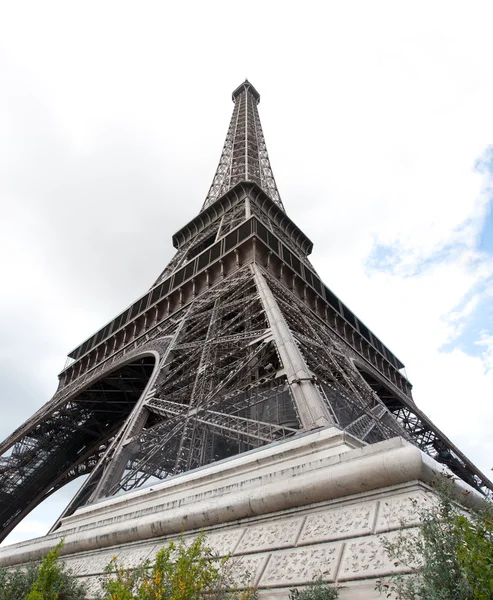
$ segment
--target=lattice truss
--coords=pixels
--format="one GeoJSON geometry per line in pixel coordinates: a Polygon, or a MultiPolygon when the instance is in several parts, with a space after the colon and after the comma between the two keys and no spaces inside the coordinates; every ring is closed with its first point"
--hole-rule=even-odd
{"type": "Polygon", "coordinates": [[[300,428],[298,417],[279,359],[262,304],[249,267],[245,267],[218,287],[193,303],[180,321],[178,332],[162,359],[159,376],[140,409],[139,425],[134,430],[121,432],[121,444],[116,444],[101,463],[100,469],[105,471],[103,485],[96,486],[97,493],[112,494],[140,486],[151,478],[161,479],[295,434],[300,428]]]}
{"type": "Polygon", "coordinates": [[[277,225],[273,221],[255,201],[253,198],[250,201],[251,214],[255,215],[267,228],[275,234],[277,238],[283,242],[297,257],[302,263],[306,265],[316,274],[316,271],[307,256],[300,252],[299,248],[293,240],[277,225]]]}
{"type": "MultiPolygon", "coordinates": [[[[134,489],[151,480],[159,480],[292,435],[302,428],[296,395],[291,390],[301,382],[288,375],[278,351],[279,341],[270,326],[263,299],[249,265],[219,287],[194,303],[183,318],[161,364],[160,375],[140,410],[139,426],[120,434],[120,445],[114,444],[112,452],[108,452],[93,476],[93,497],[134,489]]],[[[264,271],[262,276],[268,283],[282,316],[306,362],[309,384],[317,389],[326,407],[329,421],[371,444],[398,435],[411,439],[411,431],[391,410],[354,365],[347,347],[329,328],[323,326],[306,305],[264,271]]]]}
{"type": "Polygon", "coordinates": [[[464,459],[413,404],[356,367],[349,347],[299,299],[267,272],[262,271],[261,277],[271,292],[278,310],[303,358],[306,368],[305,383],[290,373],[278,350],[284,341],[276,336],[265,310],[265,297],[252,270],[259,268],[247,265],[198,298],[180,313],[164,322],[154,334],[143,341],[160,348],[159,374],[151,389],[139,400],[153,369],[153,360],[144,357],[112,373],[108,364],[106,376],[99,381],[96,369],[88,383],[79,380],[76,388],[66,388],[24,426],[26,432],[0,462],[0,507],[5,513],[4,526],[18,515],[11,508],[14,503],[21,508],[38,502],[81,474],[93,473],[67,510],[68,514],[82,504],[99,497],[137,488],[149,481],[158,480],[291,436],[303,429],[301,414],[305,408],[295,392],[301,382],[316,390],[326,410],[327,423],[334,423],[369,444],[401,434],[481,490],[484,484],[465,463],[464,459]]]}
{"type": "Polygon", "coordinates": [[[389,382],[385,386],[378,376],[356,366],[356,361],[352,360],[352,352],[328,327],[322,326],[320,321],[309,308],[267,273],[265,275],[274,291],[278,303],[318,384],[323,390],[337,424],[348,432],[369,443],[373,443],[398,435],[406,438],[437,461],[448,466],[458,476],[483,493],[489,493],[489,483],[467,458],[449,441],[417,407],[411,399],[405,396],[389,382]]]}
{"type": "Polygon", "coordinates": [[[239,202],[230,209],[220,218],[215,221],[181,247],[161,274],[153,285],[154,287],[175,271],[208,247],[240,224],[245,220],[245,203],[239,202]]]}
{"type": "Polygon", "coordinates": [[[155,360],[152,356],[142,356],[141,346],[159,353],[165,352],[178,327],[176,320],[167,320],[143,339],[134,341],[115,353],[111,358],[69,384],[60,388],[51,400],[39,410],[0,445],[0,540],[34,507],[67,483],[94,470],[111,448],[113,442],[132,412],[153,372],[155,360]]]}
{"type": "Polygon", "coordinates": [[[19,432],[18,440],[0,459],[0,516],[2,527],[6,527],[27,506],[38,503],[71,480],[92,470],[106,450],[109,441],[123,424],[143,390],[143,382],[152,374],[152,362],[147,358],[143,358],[130,365],[123,367],[114,376],[110,374],[84,391],[80,391],[74,399],[56,398],[37,413],[19,432]]]}
{"type": "Polygon", "coordinates": [[[282,203],[273,174],[268,155],[257,106],[260,97],[251,84],[246,82],[233,93],[235,106],[217,169],[210,189],[202,209],[210,205],[240,181],[252,181],[256,183],[283,209],[282,203]]]}
{"type": "Polygon", "coordinates": [[[293,334],[315,382],[319,387],[333,418],[334,423],[363,441],[373,443],[398,435],[408,437],[393,417],[381,399],[363,378],[351,359],[351,350],[327,327],[322,327],[320,322],[309,308],[267,273],[265,273],[283,315],[293,334]]]}

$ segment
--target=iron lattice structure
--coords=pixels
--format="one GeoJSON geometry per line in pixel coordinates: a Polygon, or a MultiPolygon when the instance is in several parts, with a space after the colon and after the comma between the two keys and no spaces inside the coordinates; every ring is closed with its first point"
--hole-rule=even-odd
{"type": "Polygon", "coordinates": [[[87,503],[119,493],[319,427],[335,425],[371,444],[400,434],[485,494],[493,485],[415,405],[401,361],[324,285],[308,259],[313,244],[285,213],[271,169],[258,114],[259,94],[247,80],[233,92],[234,110],[220,162],[201,212],[172,237],[177,253],[149,291],[69,354],[71,362],[59,376],[59,387],[53,398],[0,445],[0,506],[1,540],[40,502],[71,480],[86,474],[88,478],[65,511],[65,516],[87,503]]]}

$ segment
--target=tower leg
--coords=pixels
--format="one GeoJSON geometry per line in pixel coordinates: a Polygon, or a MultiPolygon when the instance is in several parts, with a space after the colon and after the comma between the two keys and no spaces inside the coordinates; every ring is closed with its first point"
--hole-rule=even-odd
{"type": "MultiPolygon", "coordinates": [[[[92,502],[108,494],[109,490],[115,486],[121,478],[125,470],[130,455],[132,451],[130,440],[136,436],[143,428],[146,422],[148,414],[148,409],[144,406],[155,380],[166,364],[179,338],[181,332],[186,321],[186,314],[176,330],[169,344],[160,360],[159,368],[155,370],[152,378],[149,382],[147,387],[126,423],[123,430],[119,434],[110,450],[103,459],[107,466],[89,500],[92,502]]],[[[95,472],[100,468],[103,468],[101,464],[97,466],[95,472]]]]}
{"type": "Polygon", "coordinates": [[[273,295],[271,290],[257,265],[253,263],[252,267],[256,284],[259,291],[261,301],[265,311],[284,369],[301,423],[304,430],[309,430],[331,424],[333,420],[321,394],[315,382],[315,377],[310,371],[304,359],[273,295]]]}

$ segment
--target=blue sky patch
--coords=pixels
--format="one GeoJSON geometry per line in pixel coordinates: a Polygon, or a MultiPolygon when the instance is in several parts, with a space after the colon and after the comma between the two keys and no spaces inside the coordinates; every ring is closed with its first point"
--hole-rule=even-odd
{"type": "Polygon", "coordinates": [[[480,236],[479,241],[479,251],[487,253],[493,255],[493,210],[492,201],[490,200],[489,210],[486,216],[480,236]]]}
{"type": "Polygon", "coordinates": [[[440,350],[444,352],[451,352],[454,348],[458,348],[470,356],[481,357],[485,350],[484,346],[477,343],[481,338],[482,334],[493,334],[493,307],[492,298],[486,293],[482,293],[480,301],[473,312],[462,320],[463,328],[459,336],[455,338],[443,346],[440,350]]]}

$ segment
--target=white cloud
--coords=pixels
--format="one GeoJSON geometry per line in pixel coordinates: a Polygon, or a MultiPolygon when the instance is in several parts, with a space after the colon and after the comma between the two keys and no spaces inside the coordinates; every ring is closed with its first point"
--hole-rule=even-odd
{"type": "Polygon", "coordinates": [[[493,334],[483,331],[478,339],[475,343],[479,346],[484,348],[481,354],[481,358],[483,362],[486,371],[493,371],[493,334]]]}
{"type": "MultiPolygon", "coordinates": [[[[485,321],[484,326],[490,329],[475,342],[485,347],[484,354],[468,353],[452,345],[467,328],[469,319],[488,295],[493,281],[493,258],[477,251],[477,243],[490,197],[484,191],[488,186],[488,175],[485,180],[477,173],[470,172],[470,198],[454,194],[436,198],[434,210],[446,212],[449,204],[468,204],[471,208],[467,215],[457,210],[455,220],[450,219],[447,227],[430,228],[426,222],[420,227],[418,221],[395,217],[395,224],[401,234],[388,253],[389,263],[379,268],[366,249],[357,256],[338,255],[336,247],[325,260],[314,262],[328,282],[332,276],[338,282],[332,286],[353,309],[396,353],[406,365],[406,372],[414,386],[414,397],[419,407],[485,472],[489,471],[493,458],[493,445],[490,433],[493,422],[491,395],[493,372],[491,361],[491,334],[493,323],[485,321]]],[[[379,225],[377,220],[370,221],[362,236],[377,238],[379,225]]]]}
{"type": "Polygon", "coordinates": [[[46,534],[48,530],[46,521],[39,521],[32,518],[23,521],[19,524],[12,536],[9,536],[9,539],[5,541],[4,545],[8,545],[29,539],[41,536],[46,534]]]}

